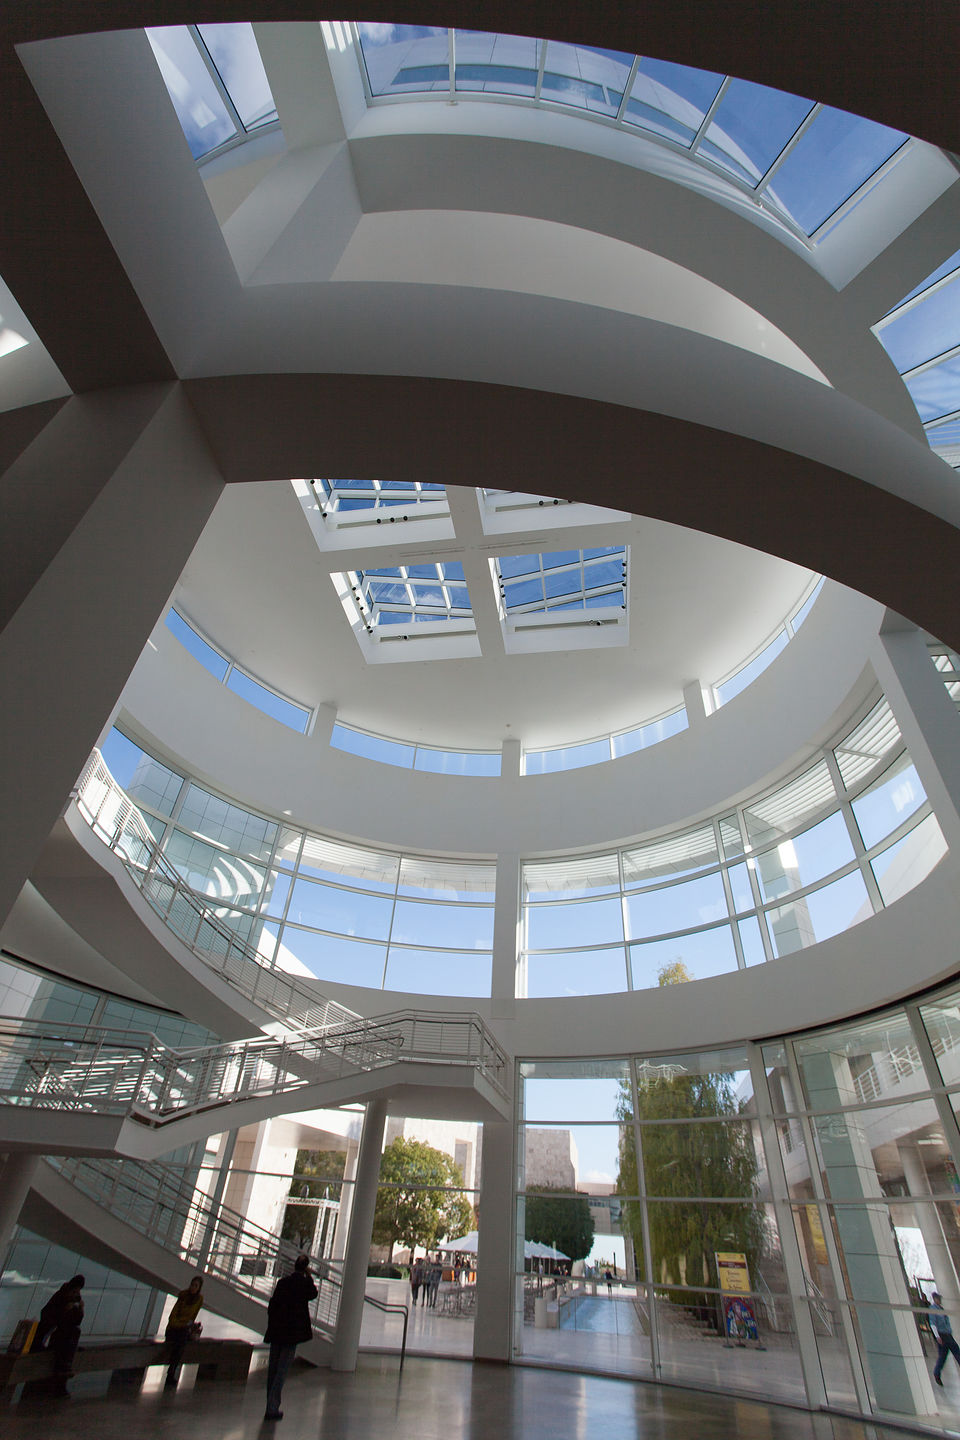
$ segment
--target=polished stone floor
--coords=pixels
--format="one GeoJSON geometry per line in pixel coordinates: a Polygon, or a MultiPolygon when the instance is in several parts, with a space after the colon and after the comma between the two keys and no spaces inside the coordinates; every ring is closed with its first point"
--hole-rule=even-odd
{"type": "Polygon", "coordinates": [[[263,1372],[252,1373],[247,1386],[217,1383],[194,1387],[194,1374],[187,1368],[177,1392],[161,1389],[162,1370],[151,1371],[146,1386],[136,1393],[106,1393],[106,1384],[95,1376],[74,1378],[68,1400],[22,1400],[0,1408],[0,1432],[6,1440],[188,1440],[406,1440],[767,1440],[893,1440],[904,1432],[752,1401],[567,1372],[410,1357],[401,1372],[395,1357],[363,1356],[354,1376],[297,1367],[288,1378],[283,1395],[284,1419],[277,1426],[263,1423],[263,1372]]]}

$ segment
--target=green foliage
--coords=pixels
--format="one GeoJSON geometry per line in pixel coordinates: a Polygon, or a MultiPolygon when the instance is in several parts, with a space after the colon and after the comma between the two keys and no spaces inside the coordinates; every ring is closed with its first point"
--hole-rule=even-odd
{"type": "Polygon", "coordinates": [[[594,1223],[587,1198],[573,1198],[555,1187],[545,1186],[531,1186],[527,1193],[525,1208],[525,1239],[555,1246],[573,1261],[584,1259],[591,1251],[594,1235],[594,1223]]]}
{"type": "MultiPolygon", "coordinates": [[[[697,1287],[717,1288],[714,1251],[745,1252],[752,1278],[764,1244],[764,1210],[754,1199],[758,1166],[750,1125],[731,1123],[741,1113],[731,1075],[719,1072],[698,1075],[668,1072],[644,1076],[637,1090],[640,1122],[678,1120],[704,1123],[643,1125],[642,1138],[654,1281],[690,1287],[690,1294],[671,1297],[712,1307],[712,1300],[695,1292],[697,1287]],[[687,1203],[665,1203],[675,1196],[687,1203]]],[[[639,1189],[632,1123],[621,1131],[618,1193],[636,1196],[639,1189]]],[[[644,1279],[641,1207],[636,1201],[623,1202],[623,1228],[632,1235],[639,1268],[644,1279]]],[[[691,978],[681,959],[660,971],[660,985],[683,983],[691,978]]],[[[618,1106],[618,1118],[629,1123],[634,1119],[630,1088],[624,1084],[618,1106]]]]}
{"type": "Polygon", "coordinates": [[[463,1183],[463,1174],[451,1157],[423,1142],[398,1136],[383,1152],[372,1237],[375,1244],[390,1246],[391,1257],[393,1246],[434,1248],[441,1239],[459,1237],[471,1228],[473,1213],[470,1203],[459,1190],[463,1183]]]}
{"type": "Polygon", "coordinates": [[[305,1249],[312,1242],[317,1220],[317,1206],[297,1201],[322,1200],[339,1201],[346,1158],[346,1150],[312,1151],[303,1149],[298,1151],[287,1205],[284,1214],[280,1237],[305,1249]]]}

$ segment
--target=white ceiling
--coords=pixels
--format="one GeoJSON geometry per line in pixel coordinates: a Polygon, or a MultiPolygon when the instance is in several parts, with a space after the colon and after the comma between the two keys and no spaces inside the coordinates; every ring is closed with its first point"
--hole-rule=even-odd
{"type": "MultiPolygon", "coordinates": [[[[345,569],[344,551],[319,551],[291,485],[272,483],[228,486],[185,571],[174,602],[217,646],[265,683],[308,705],[332,704],[342,722],[391,736],[433,744],[485,748],[514,735],[530,748],[573,742],[637,724],[679,706],[686,683],[717,681],[758,649],[797,603],[811,580],[809,571],[741,546],[655,520],[633,517],[580,530],[533,531],[502,541],[469,534],[466,550],[484,554],[627,542],[630,548],[629,644],[615,648],[528,655],[485,654],[480,658],[367,665],[335,592],[329,572],[345,569]]],[[[414,550],[411,546],[377,548],[377,564],[397,564],[414,550]]],[[[349,551],[350,567],[359,564],[359,551],[349,551]]],[[[445,541],[447,559],[457,555],[445,541]]]]}

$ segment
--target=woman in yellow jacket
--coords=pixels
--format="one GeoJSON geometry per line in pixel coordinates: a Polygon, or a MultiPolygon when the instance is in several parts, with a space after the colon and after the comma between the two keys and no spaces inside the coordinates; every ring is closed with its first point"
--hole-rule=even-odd
{"type": "Polygon", "coordinates": [[[169,1349],[169,1365],[164,1388],[175,1388],[179,1378],[184,1350],[203,1303],[202,1292],[203,1277],[198,1275],[191,1280],[189,1287],[179,1292],[166,1326],[165,1336],[169,1349]]]}

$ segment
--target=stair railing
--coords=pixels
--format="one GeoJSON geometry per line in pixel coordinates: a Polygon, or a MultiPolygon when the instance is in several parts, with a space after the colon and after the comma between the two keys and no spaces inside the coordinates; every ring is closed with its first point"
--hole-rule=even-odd
{"type": "MultiPolygon", "coordinates": [[[[214,1204],[179,1167],[158,1163],[76,1157],[48,1161],[66,1181],[116,1219],[183,1260],[265,1306],[280,1275],[288,1272],[300,1250],[232,1210],[214,1204]]],[[[342,1264],[327,1258],[311,1256],[311,1267],[319,1293],[310,1308],[314,1327],[325,1339],[334,1337],[342,1288],[342,1264]]]]}

